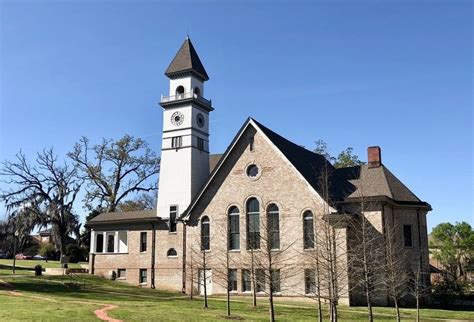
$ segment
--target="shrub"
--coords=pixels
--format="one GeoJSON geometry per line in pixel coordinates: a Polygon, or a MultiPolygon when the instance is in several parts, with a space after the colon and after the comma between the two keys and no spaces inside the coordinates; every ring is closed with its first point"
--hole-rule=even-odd
{"type": "Polygon", "coordinates": [[[66,248],[66,253],[68,257],[69,255],[69,262],[72,263],[77,263],[85,260],[85,250],[78,246],[74,244],[68,244],[66,248]]]}

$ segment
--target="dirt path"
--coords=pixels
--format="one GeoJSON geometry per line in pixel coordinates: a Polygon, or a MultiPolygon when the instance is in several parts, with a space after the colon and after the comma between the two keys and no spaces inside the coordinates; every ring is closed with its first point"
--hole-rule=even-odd
{"type": "MultiPolygon", "coordinates": [[[[112,318],[108,316],[107,311],[118,308],[118,306],[116,305],[100,303],[91,302],[83,301],[70,301],[68,302],[80,304],[99,305],[104,307],[98,309],[93,312],[97,318],[104,321],[115,322],[121,322],[123,321],[112,318]]],[[[5,290],[9,294],[14,296],[18,296],[37,299],[56,302],[60,302],[56,299],[42,296],[27,295],[14,289],[13,285],[0,279],[0,290],[5,290]]]]}
{"type": "Polygon", "coordinates": [[[104,321],[115,322],[121,322],[123,321],[119,320],[112,318],[108,316],[107,311],[117,308],[119,307],[115,305],[107,305],[102,308],[94,311],[94,313],[97,317],[98,318],[104,321]]]}

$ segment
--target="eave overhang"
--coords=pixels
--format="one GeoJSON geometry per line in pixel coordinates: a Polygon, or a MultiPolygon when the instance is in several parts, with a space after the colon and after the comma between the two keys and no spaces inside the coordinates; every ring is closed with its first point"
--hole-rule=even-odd
{"type": "Polygon", "coordinates": [[[161,217],[152,217],[154,218],[148,217],[150,218],[126,218],[113,220],[95,221],[87,222],[84,227],[92,227],[90,228],[107,225],[122,224],[132,224],[153,223],[158,223],[163,220],[162,219],[161,217]]]}
{"type": "Polygon", "coordinates": [[[429,203],[421,201],[420,202],[412,201],[404,201],[396,200],[387,196],[380,195],[382,196],[358,197],[346,198],[342,201],[335,202],[335,205],[348,205],[356,203],[359,203],[363,201],[367,203],[387,203],[398,206],[416,208],[421,208],[427,211],[432,211],[432,207],[429,203]]]}
{"type": "Polygon", "coordinates": [[[164,108],[177,107],[185,105],[189,105],[191,103],[195,104],[203,109],[208,112],[210,112],[214,110],[215,109],[211,106],[202,101],[197,98],[193,97],[189,98],[182,99],[164,102],[160,102],[159,105],[164,108]]]}

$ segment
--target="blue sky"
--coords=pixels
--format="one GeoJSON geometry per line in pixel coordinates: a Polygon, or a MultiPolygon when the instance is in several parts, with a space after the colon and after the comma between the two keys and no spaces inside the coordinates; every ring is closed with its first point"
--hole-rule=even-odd
{"type": "MultiPolygon", "coordinates": [[[[468,1],[226,1],[3,1],[1,5],[1,42],[0,159],[12,159],[20,149],[30,156],[44,147],[53,146],[59,155],[65,155],[82,135],[97,143],[102,137],[118,138],[126,133],[146,139],[159,154],[162,116],[158,102],[161,94],[168,92],[168,80],[163,74],[188,31],[210,77],[206,85],[206,97],[212,99],[215,110],[211,116],[211,153],[223,152],[246,117],[251,116],[294,142],[311,148],[319,137],[325,140],[334,154],[351,145],[362,160],[366,160],[366,148],[371,145],[381,145],[383,163],[422,199],[432,204],[433,210],[428,217],[429,228],[443,221],[467,221],[473,224],[473,189],[472,4],[468,1]]],[[[85,212],[78,203],[77,212],[83,217],[85,212]]]]}

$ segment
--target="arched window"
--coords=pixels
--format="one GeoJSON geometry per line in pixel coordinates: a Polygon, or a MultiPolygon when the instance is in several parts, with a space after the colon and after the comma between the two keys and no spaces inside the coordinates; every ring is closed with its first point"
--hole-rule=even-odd
{"type": "Polygon", "coordinates": [[[260,249],[260,220],[259,205],[259,201],[255,198],[250,198],[247,202],[246,208],[247,222],[246,228],[247,232],[247,249],[260,249]]]}
{"type": "Polygon", "coordinates": [[[176,96],[184,94],[184,87],[180,85],[180,86],[177,87],[175,93],[175,95],[178,95],[176,96]]]}
{"type": "Polygon", "coordinates": [[[234,206],[229,209],[228,216],[228,230],[229,228],[228,241],[229,249],[232,250],[236,250],[240,249],[240,236],[239,209],[235,206],[234,206]]]}
{"type": "Polygon", "coordinates": [[[200,93],[200,91],[199,87],[195,87],[194,90],[194,94],[198,95],[198,96],[202,95],[200,93]]]}
{"type": "Polygon", "coordinates": [[[314,226],[314,219],[313,215],[311,211],[305,211],[303,215],[303,233],[304,249],[310,249],[314,248],[315,241],[314,226]]]}
{"type": "Polygon", "coordinates": [[[280,241],[279,218],[279,209],[277,205],[275,204],[270,204],[267,209],[267,220],[268,228],[267,230],[269,235],[268,238],[269,245],[271,250],[279,249],[280,247],[280,241]]]}
{"type": "Polygon", "coordinates": [[[206,216],[201,219],[201,250],[209,250],[210,248],[210,225],[209,218],[206,216]]]}
{"type": "Polygon", "coordinates": [[[170,248],[167,252],[167,257],[177,257],[177,252],[174,248],[170,248]]]}

